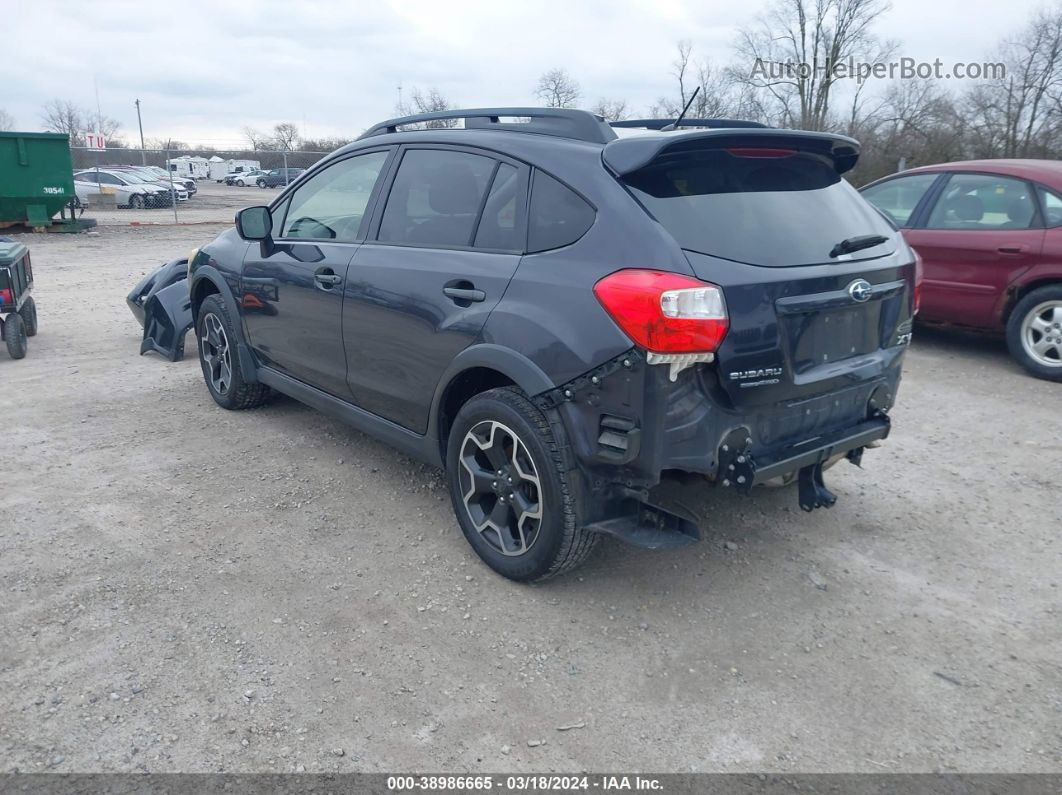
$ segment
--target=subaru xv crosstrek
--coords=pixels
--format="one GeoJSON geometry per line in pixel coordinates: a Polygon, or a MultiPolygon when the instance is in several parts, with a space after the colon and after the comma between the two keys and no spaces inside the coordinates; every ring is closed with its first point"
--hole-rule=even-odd
{"type": "Polygon", "coordinates": [[[746,492],[761,484],[794,484],[804,510],[834,504],[822,470],[845,457],[854,463],[886,437],[917,302],[915,256],[895,227],[841,178],[859,158],[858,142],[838,135],[767,128],[747,122],[691,120],[691,129],[661,130],[666,121],[623,123],[651,129],[621,137],[599,117],[576,109],[495,108],[426,114],[382,122],[311,168],[267,206],[242,209],[233,228],[190,256],[188,282],[198,348],[207,388],[220,407],[254,408],[278,391],[337,417],[419,459],[444,469],[457,520],[472,549],[495,571],[517,581],[539,580],[567,571],[585,559],[603,533],[652,549],[697,541],[697,524],[654,503],[652,488],[672,473],[693,473],[718,487],[746,492]]]}

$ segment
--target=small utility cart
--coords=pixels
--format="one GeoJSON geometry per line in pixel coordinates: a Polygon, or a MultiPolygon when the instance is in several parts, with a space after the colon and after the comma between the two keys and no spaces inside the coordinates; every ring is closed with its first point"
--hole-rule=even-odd
{"type": "Polygon", "coordinates": [[[26,246],[8,237],[0,237],[0,334],[5,342],[8,352],[13,359],[21,359],[26,355],[28,338],[37,333],[37,319],[35,303],[31,295],[33,278],[29,252],[26,246]]]}

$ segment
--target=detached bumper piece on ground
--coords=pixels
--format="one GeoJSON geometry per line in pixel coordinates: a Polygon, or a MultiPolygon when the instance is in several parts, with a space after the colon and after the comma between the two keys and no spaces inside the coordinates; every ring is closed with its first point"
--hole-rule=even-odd
{"type": "Polygon", "coordinates": [[[143,327],[144,333],[140,351],[141,355],[149,351],[154,351],[172,362],[180,361],[184,355],[184,341],[186,333],[193,324],[187,278],[187,260],[182,258],[165,263],[140,281],[125,299],[131,311],[143,327]]]}
{"type": "Polygon", "coordinates": [[[33,283],[33,277],[29,251],[26,246],[8,237],[0,237],[0,334],[12,359],[23,359],[27,352],[28,338],[37,334],[37,316],[35,304],[31,294],[33,283]]]}

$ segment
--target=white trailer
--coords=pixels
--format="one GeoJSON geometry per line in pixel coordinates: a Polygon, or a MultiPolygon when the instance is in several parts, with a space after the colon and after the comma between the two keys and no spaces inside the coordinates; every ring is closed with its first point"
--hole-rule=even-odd
{"type": "Polygon", "coordinates": [[[171,158],[168,163],[169,168],[175,175],[185,177],[191,177],[196,179],[209,177],[209,162],[205,157],[184,155],[179,157],[171,158]]]}
{"type": "Polygon", "coordinates": [[[214,156],[209,163],[209,178],[218,182],[221,182],[227,174],[257,170],[260,168],[260,161],[247,159],[224,159],[214,156]]]}

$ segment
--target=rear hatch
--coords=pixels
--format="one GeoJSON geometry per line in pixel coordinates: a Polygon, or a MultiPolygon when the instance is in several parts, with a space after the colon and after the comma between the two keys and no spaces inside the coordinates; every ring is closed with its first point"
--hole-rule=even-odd
{"type": "Polygon", "coordinates": [[[619,140],[606,146],[604,160],[646,210],[666,229],[684,251],[695,276],[723,288],[730,326],[716,356],[718,381],[734,405],[775,403],[850,387],[878,379],[897,360],[910,328],[914,259],[898,232],[840,176],[857,161],[858,144],[840,136],[765,129],[761,130],[716,130],[619,140]]]}

